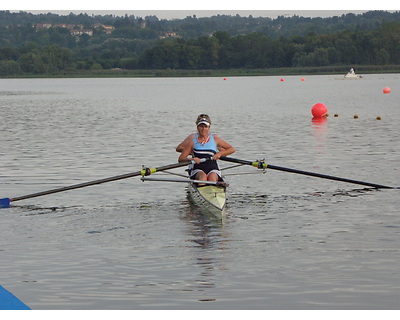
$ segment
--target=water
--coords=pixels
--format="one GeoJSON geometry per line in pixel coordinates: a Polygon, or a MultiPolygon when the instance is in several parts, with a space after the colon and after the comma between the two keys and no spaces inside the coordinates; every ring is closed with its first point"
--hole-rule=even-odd
{"type": "MultiPolygon", "coordinates": [[[[142,181],[135,178],[14,202],[12,208],[1,210],[0,283],[33,309],[368,309],[397,309],[400,298],[399,244],[400,239],[399,190],[373,190],[356,185],[270,170],[265,173],[226,176],[230,184],[228,218],[223,225],[209,220],[192,208],[185,195],[185,185],[142,181]]],[[[368,75],[362,80],[340,81],[331,76],[286,77],[283,83],[276,77],[207,78],[127,79],[0,79],[1,163],[1,197],[13,197],[137,171],[143,166],[159,166],[176,163],[178,155],[174,150],[177,144],[195,129],[194,122],[199,113],[209,113],[213,122],[212,129],[237,149],[234,157],[248,160],[265,159],[270,164],[396,187],[400,185],[398,129],[400,125],[399,98],[399,75],[368,75]],[[326,104],[331,115],[326,122],[312,122],[310,109],[317,101],[326,104]],[[391,94],[382,94],[383,87],[391,87],[391,94]]],[[[255,173],[257,169],[243,166],[225,173],[255,173]]]]}

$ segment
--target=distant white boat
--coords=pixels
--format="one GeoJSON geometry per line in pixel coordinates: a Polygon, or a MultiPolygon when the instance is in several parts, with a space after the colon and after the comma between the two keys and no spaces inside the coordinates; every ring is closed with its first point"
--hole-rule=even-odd
{"type": "Polygon", "coordinates": [[[348,80],[357,79],[361,79],[362,77],[361,75],[357,75],[352,67],[349,72],[341,78],[335,78],[338,80],[343,80],[350,79],[348,80]]]}

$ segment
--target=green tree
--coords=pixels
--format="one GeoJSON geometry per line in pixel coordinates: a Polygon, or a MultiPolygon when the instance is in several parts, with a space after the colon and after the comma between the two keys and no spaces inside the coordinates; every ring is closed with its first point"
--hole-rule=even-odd
{"type": "Polygon", "coordinates": [[[380,65],[384,65],[389,63],[390,60],[390,56],[388,52],[383,48],[375,50],[376,62],[376,64],[380,65]]]}
{"type": "Polygon", "coordinates": [[[122,58],[120,62],[121,64],[121,68],[126,69],[136,69],[138,66],[138,59],[135,57],[132,57],[128,58],[122,58]]]}
{"type": "Polygon", "coordinates": [[[5,47],[1,48],[0,46],[0,61],[3,60],[15,60],[18,58],[19,54],[18,50],[16,48],[10,47],[5,47]]]}
{"type": "Polygon", "coordinates": [[[397,23],[388,23],[383,25],[378,32],[377,37],[377,41],[380,48],[384,48],[389,56],[389,63],[400,64],[400,23],[396,22],[397,23]]]}
{"type": "Polygon", "coordinates": [[[340,63],[347,64],[353,64],[357,63],[357,49],[355,45],[355,44],[351,38],[349,33],[346,33],[339,36],[335,43],[336,52],[338,57],[338,61],[340,61],[340,63]]]}
{"type": "Polygon", "coordinates": [[[20,56],[18,63],[19,62],[21,69],[23,72],[35,74],[41,74],[46,72],[47,71],[43,62],[40,56],[40,55],[33,53],[26,53],[20,56]]]}
{"type": "Polygon", "coordinates": [[[73,61],[71,51],[68,49],[55,46],[46,46],[43,50],[41,56],[43,63],[47,65],[47,72],[54,72],[67,69],[71,66],[73,61]]]}
{"type": "Polygon", "coordinates": [[[4,60],[0,61],[0,75],[2,76],[6,76],[19,75],[21,72],[20,64],[13,60],[4,60]]]}

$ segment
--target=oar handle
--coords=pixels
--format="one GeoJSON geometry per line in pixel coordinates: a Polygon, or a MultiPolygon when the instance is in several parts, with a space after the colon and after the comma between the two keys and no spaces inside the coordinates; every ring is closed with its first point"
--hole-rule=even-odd
{"type": "MultiPolygon", "coordinates": [[[[201,163],[212,160],[212,158],[210,157],[206,157],[208,158],[200,158],[200,163],[201,163]]],[[[191,164],[195,164],[197,163],[193,160],[190,160],[191,164]]]]}

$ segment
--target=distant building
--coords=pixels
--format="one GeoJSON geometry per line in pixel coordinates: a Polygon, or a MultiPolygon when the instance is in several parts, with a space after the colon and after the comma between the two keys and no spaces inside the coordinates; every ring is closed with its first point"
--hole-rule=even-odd
{"type": "Polygon", "coordinates": [[[91,29],[73,29],[75,30],[71,30],[71,34],[76,36],[80,36],[84,34],[86,34],[90,36],[93,36],[93,30],[91,29]]]}
{"type": "Polygon", "coordinates": [[[115,27],[114,26],[106,25],[102,25],[102,26],[104,29],[106,34],[111,34],[115,29],[115,27]]]}
{"type": "Polygon", "coordinates": [[[48,23],[39,23],[41,24],[37,24],[33,25],[34,29],[37,30],[48,29],[52,27],[52,24],[48,23]]]}
{"type": "Polygon", "coordinates": [[[147,27],[147,22],[145,20],[141,20],[139,23],[139,27],[143,29],[147,27]]]}
{"type": "Polygon", "coordinates": [[[164,31],[166,32],[162,32],[160,36],[161,39],[170,38],[180,38],[182,37],[174,32],[170,31],[164,31]]]}
{"type": "MultiPolygon", "coordinates": [[[[45,29],[54,28],[63,28],[68,29],[71,33],[71,34],[75,36],[79,36],[83,34],[86,34],[90,36],[93,36],[93,30],[91,29],[84,29],[84,25],[61,24],[41,23],[42,24],[37,24],[33,25],[36,31],[45,29]]],[[[112,28],[114,27],[109,26],[112,28]]]]}
{"type": "Polygon", "coordinates": [[[96,24],[95,26],[94,24],[94,28],[98,29],[102,29],[106,34],[111,34],[115,29],[115,27],[113,26],[100,24],[96,24]]]}

